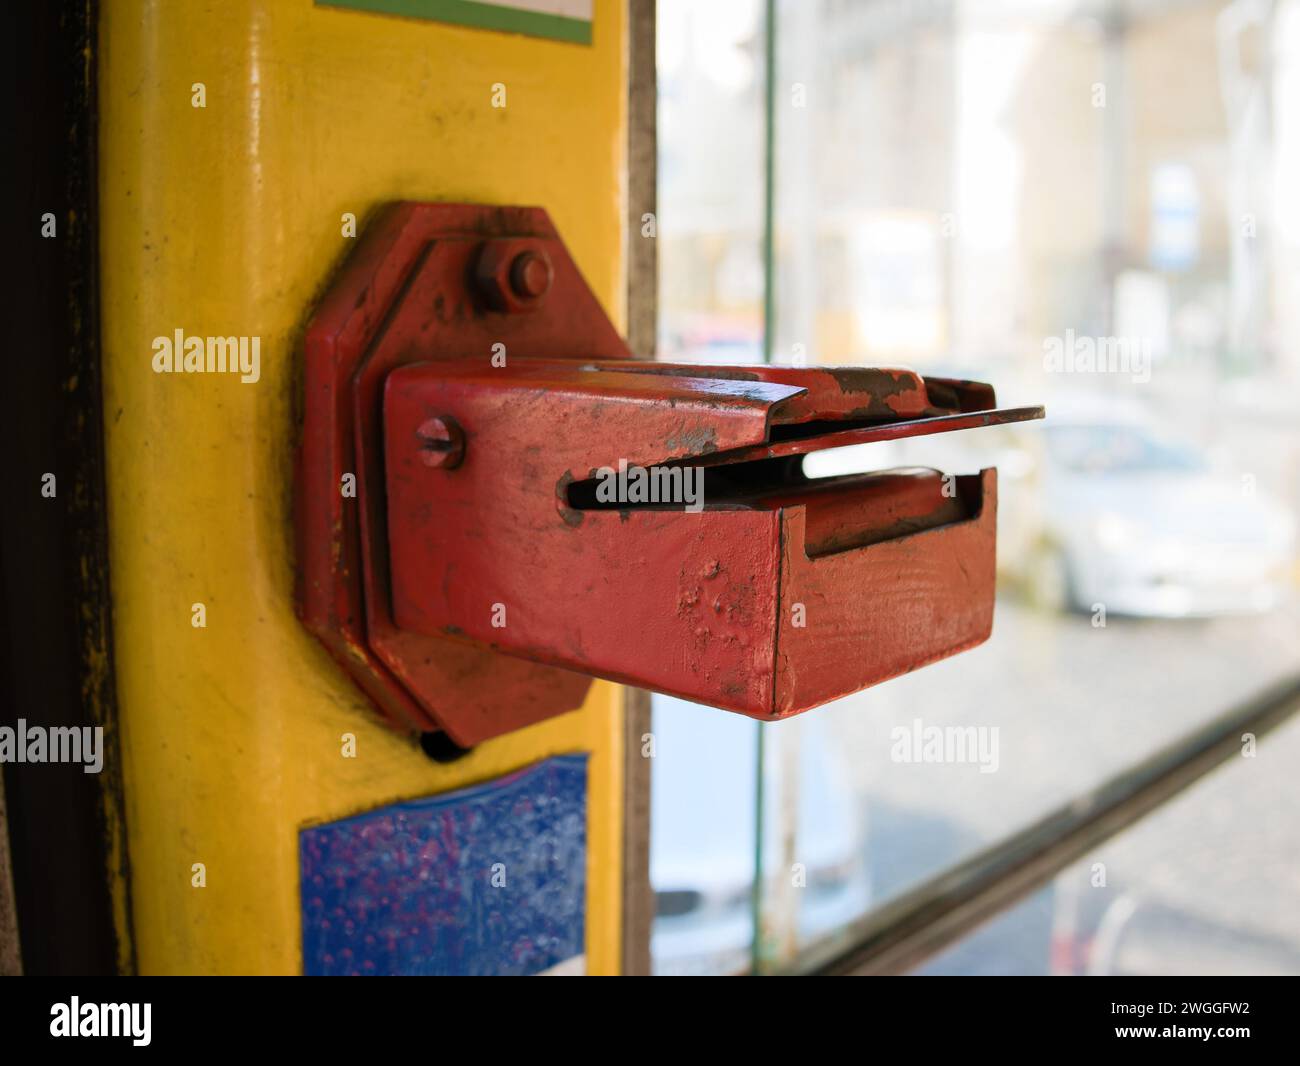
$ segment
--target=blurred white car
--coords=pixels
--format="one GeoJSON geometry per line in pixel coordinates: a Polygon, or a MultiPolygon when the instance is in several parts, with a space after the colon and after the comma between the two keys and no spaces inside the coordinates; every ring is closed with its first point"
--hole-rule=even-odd
{"type": "Polygon", "coordinates": [[[1240,476],[1215,471],[1203,452],[1136,421],[1095,419],[1081,420],[1050,416],[1044,425],[1043,540],[1031,574],[1036,593],[1046,602],[1087,611],[1102,603],[1108,612],[1142,616],[1176,617],[1258,612],[1277,605],[1285,585],[1285,575],[1295,556],[1295,521],[1285,508],[1240,476]]]}
{"type": "MultiPolygon", "coordinates": [[[[802,944],[830,934],[867,911],[871,898],[866,856],[865,815],[847,781],[839,756],[816,712],[777,726],[762,725],[743,716],[656,695],[653,704],[654,759],[652,765],[651,879],[657,908],[652,937],[653,967],[658,974],[739,973],[748,967],[752,951],[757,729],[800,729],[800,786],[798,798],[796,858],[805,868],[806,886],[792,892],[797,908],[795,927],[802,944]]],[[[766,855],[779,856],[778,833],[782,818],[769,804],[764,816],[766,855]]]]}

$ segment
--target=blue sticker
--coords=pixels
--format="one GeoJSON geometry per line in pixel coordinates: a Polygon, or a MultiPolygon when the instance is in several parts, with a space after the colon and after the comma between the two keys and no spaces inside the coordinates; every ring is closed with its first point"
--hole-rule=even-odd
{"type": "Polygon", "coordinates": [[[587,755],[556,756],[507,776],[454,792],[389,806],[300,832],[301,904],[303,927],[303,970],[308,975],[529,975],[584,954],[587,755]]]}

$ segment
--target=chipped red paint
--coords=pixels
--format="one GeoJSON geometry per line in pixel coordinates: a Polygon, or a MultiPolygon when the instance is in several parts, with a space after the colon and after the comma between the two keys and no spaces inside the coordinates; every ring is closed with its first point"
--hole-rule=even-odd
{"type": "Polygon", "coordinates": [[[581,700],[589,674],[632,683],[766,719],[784,717],[977,644],[989,634],[993,603],[996,484],[993,470],[947,482],[938,474],[881,474],[808,482],[797,457],[817,449],[1042,416],[1040,407],[996,412],[990,386],[888,369],[694,366],[632,361],[541,211],[443,205],[398,205],[375,226],[314,317],[307,333],[307,405],[299,473],[300,604],[304,619],[396,725],[443,730],[464,746],[571,708],[581,700]],[[620,463],[697,469],[707,492],[701,510],[596,502],[592,478],[620,463]],[[444,424],[459,428],[457,465],[429,461],[444,424]],[[338,479],[352,469],[358,478],[357,499],[341,498],[338,479]],[[505,366],[492,362],[495,344],[505,344],[505,366]]]}

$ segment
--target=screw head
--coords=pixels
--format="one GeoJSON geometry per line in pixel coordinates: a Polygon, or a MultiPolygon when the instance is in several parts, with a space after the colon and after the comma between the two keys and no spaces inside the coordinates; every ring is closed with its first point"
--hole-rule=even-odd
{"type": "Polygon", "coordinates": [[[425,466],[453,469],[462,463],[465,449],[465,435],[458,423],[449,416],[436,416],[421,423],[416,432],[419,448],[418,453],[425,466]]]}

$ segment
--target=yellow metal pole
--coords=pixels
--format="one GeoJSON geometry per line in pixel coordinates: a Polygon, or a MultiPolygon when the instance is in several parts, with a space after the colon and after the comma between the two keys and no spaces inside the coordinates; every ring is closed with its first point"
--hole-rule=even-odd
{"type": "Polygon", "coordinates": [[[294,617],[291,494],[300,333],[314,298],[351,246],[346,215],[364,219],[381,202],[405,197],[545,206],[600,300],[621,321],[626,150],[624,4],[597,0],[591,46],[315,6],[308,0],[227,0],[220,4],[107,0],[100,27],[100,187],[104,366],[111,563],[130,870],[118,896],[132,911],[138,968],[143,973],[294,973],[301,969],[297,834],[301,826],[491,778],[558,752],[590,751],[586,953],[590,973],[618,970],[623,746],[616,687],[597,683],[583,709],[484,745],[454,765],[434,765],[413,744],[378,725],[360,695],[294,617]],[[154,374],[151,339],[178,329],[196,335],[261,337],[260,381],[250,386],[231,376],[154,374]],[[357,758],[342,757],[344,733],[355,733],[357,758]],[[207,887],[193,884],[201,862],[207,887]]]}

